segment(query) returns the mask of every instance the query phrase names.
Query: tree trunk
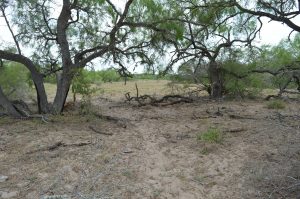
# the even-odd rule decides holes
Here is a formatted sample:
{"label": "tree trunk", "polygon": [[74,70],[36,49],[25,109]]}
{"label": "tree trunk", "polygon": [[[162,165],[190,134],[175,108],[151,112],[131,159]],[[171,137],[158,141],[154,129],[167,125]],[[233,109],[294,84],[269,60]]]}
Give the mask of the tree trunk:
{"label": "tree trunk", "polygon": [[220,68],[219,68],[217,63],[215,61],[211,61],[209,65],[209,75],[211,86],[211,98],[216,99],[221,98],[223,93],[223,89],[222,76]]}
{"label": "tree trunk", "polygon": [[54,114],[58,114],[62,112],[63,110],[70,87],[72,81],[73,75],[69,73],[64,73],[60,75],[58,75],[57,80],[57,88],[56,95],[54,100],[53,107]]}
{"label": "tree trunk", "polygon": [[50,113],[51,111],[50,105],[49,105],[46,92],[45,89],[43,80],[43,76],[40,74],[35,73],[31,73],[32,79],[34,83],[36,91],[37,96],[37,100],[39,113]]}
{"label": "tree trunk", "polygon": [[0,106],[2,106],[7,114],[15,117],[20,117],[22,116],[16,109],[13,105],[7,98],[4,94],[1,87],[0,88]]}

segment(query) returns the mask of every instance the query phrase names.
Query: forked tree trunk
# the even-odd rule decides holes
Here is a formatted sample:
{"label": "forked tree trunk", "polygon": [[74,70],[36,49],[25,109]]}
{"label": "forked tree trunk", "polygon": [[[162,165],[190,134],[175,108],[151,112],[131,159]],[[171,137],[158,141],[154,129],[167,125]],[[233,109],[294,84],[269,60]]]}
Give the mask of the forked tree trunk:
{"label": "forked tree trunk", "polygon": [[218,65],[215,61],[211,61],[209,65],[209,74],[211,86],[211,98],[216,99],[221,98],[223,93],[223,89],[222,78],[221,70],[218,66]]}
{"label": "forked tree trunk", "polygon": [[11,116],[18,117],[22,116],[16,109],[13,105],[7,98],[4,94],[1,87],[0,88],[0,107],[1,105],[4,109],[5,113]]}

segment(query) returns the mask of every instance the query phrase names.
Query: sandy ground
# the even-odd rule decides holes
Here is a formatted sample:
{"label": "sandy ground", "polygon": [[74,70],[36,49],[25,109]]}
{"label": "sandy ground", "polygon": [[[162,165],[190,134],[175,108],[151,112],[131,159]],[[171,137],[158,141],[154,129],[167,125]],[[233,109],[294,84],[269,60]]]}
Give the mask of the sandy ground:
{"label": "sandy ground", "polygon": [[[93,101],[93,112],[106,117],[99,117],[91,114],[83,116],[76,111],[71,111],[62,116],[49,117],[50,123],[45,123],[40,120],[17,120],[6,118],[0,118],[0,176],[5,176],[9,178],[0,183],[0,198],[24,198],[31,199],[48,198],[52,195],[61,196],[55,198],[101,199],[115,198],[184,199],[292,198],[300,198],[300,102],[287,102],[287,107],[282,110],[267,109],[265,101],[232,101],[212,102],[204,99],[191,103],[160,107],[148,106],[140,107],[119,101],[95,97]],[[218,128],[222,133],[222,141],[218,143],[210,143],[196,138],[210,128]]]}

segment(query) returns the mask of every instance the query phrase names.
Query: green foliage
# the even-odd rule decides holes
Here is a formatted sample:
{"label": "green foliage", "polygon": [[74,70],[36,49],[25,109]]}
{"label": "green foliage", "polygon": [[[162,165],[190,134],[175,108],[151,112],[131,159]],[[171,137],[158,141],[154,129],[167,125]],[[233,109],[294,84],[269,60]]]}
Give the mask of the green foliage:
{"label": "green foliage", "polygon": [[222,134],[220,130],[216,128],[210,128],[205,132],[199,133],[197,137],[198,140],[200,140],[211,143],[221,143],[223,138],[222,139]]}
{"label": "green foliage", "polygon": [[[278,45],[274,46],[263,46],[262,51],[255,56],[252,63],[257,66],[261,66],[265,69],[276,72],[276,71],[281,70],[281,73],[279,73],[275,76],[271,75],[265,75],[264,77],[267,84],[266,86],[272,88],[282,88],[286,86],[287,82],[291,82],[290,81],[295,73],[288,72],[288,68],[296,68],[300,69],[299,63],[300,53],[300,34],[297,34],[294,39],[290,41],[286,40],[282,40]],[[293,89],[297,86],[292,83],[288,85],[288,89]],[[282,69],[286,68],[286,70]]]}
{"label": "green foliage", "polygon": [[13,62],[10,62],[5,64],[3,68],[0,68],[0,84],[3,90],[3,91],[9,98],[14,99],[24,98],[29,91],[32,84],[32,81],[30,81],[30,77],[29,72],[25,67],[19,64],[17,64]]}
{"label": "green foliage", "polygon": [[[92,84],[96,84],[98,85],[104,82],[115,82],[120,81],[123,79],[115,69],[107,69],[105,70],[98,71],[90,70],[81,70],[83,71],[79,72],[80,74],[81,75],[74,77],[78,79],[82,78],[86,85],[86,83]],[[56,76],[54,75],[49,75],[51,76],[47,76],[44,80],[45,82],[53,84],[56,84]],[[75,80],[75,85],[77,81],[78,80]],[[77,87],[76,84],[75,87]]]}
{"label": "green foliage", "polygon": [[164,75],[164,76],[157,74],[142,73],[140,74],[134,74],[133,78],[129,80],[169,80],[171,79],[173,75]]}
{"label": "green foliage", "polygon": [[86,81],[88,81],[91,83],[96,84],[100,84],[103,82],[113,82],[120,81],[121,79],[121,77],[117,71],[113,69],[105,69],[107,70],[95,71],[84,70],[84,74]]}
{"label": "green foliage", "polygon": [[273,100],[267,103],[267,108],[270,109],[284,109],[286,105],[285,104],[282,100]]}
{"label": "green foliage", "polygon": [[56,75],[54,74],[52,74],[44,78],[44,82],[54,84],[58,83],[57,82]]}
{"label": "green foliage", "polygon": [[[226,94],[232,96],[236,97],[237,96],[246,97],[244,96],[250,97],[254,97],[258,95],[265,86],[265,84],[263,78],[264,76],[260,74],[248,74],[246,73],[252,69],[252,65],[243,64],[236,61],[228,61],[223,64],[223,70],[225,71],[224,78],[224,85]],[[239,78],[239,77],[243,77],[244,78]]]}
{"label": "green foliage", "polygon": [[105,70],[94,72],[96,75],[95,75],[93,80],[94,82],[98,80],[95,78],[99,77],[99,79],[103,82],[113,82],[120,81],[121,79],[121,77],[119,73],[114,69],[109,69]]}
{"label": "green foliage", "polygon": [[81,69],[82,70],[78,70],[72,82],[72,84],[71,89],[73,93],[73,97],[74,103],[76,100],[76,96],[77,94],[81,94],[82,95],[84,100],[86,99],[84,98],[90,98],[93,93],[97,91],[96,90],[95,88],[92,88],[92,81],[89,81],[91,80],[87,78],[88,76],[88,71]]}

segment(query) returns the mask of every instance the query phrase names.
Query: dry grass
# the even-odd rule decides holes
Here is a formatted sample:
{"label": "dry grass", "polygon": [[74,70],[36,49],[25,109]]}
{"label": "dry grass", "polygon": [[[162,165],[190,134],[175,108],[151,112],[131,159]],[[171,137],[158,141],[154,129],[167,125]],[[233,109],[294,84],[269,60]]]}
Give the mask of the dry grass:
{"label": "dry grass", "polygon": [[[161,96],[169,94],[179,94],[194,90],[198,88],[194,85],[188,85],[190,86],[179,84],[171,84],[171,81],[167,80],[136,80],[134,81],[127,81],[125,85],[125,81],[98,84],[93,85],[93,88],[96,88],[97,91],[92,96],[100,96],[116,100],[120,100],[124,99],[124,95],[129,92],[131,96],[136,96],[136,83],[139,91],[139,95],[146,95],[144,94],[155,96]],[[56,85],[46,83],[45,88],[49,98],[50,103],[54,99],[56,90]],[[70,91],[68,96],[67,101],[73,101],[73,93]],[[78,99],[81,99],[80,95],[78,95]]]}
{"label": "dry grass", "polygon": [[129,81],[125,84],[124,82],[120,82],[104,83],[99,86],[100,89],[103,90],[103,95],[108,97],[115,98],[123,98],[126,93],[130,93],[132,96],[136,96],[136,90],[135,85],[136,83],[139,91],[139,95],[149,94],[150,95],[162,95],[167,94],[171,92],[171,89],[167,86],[170,81],[166,80],[138,80],[136,81]]}

